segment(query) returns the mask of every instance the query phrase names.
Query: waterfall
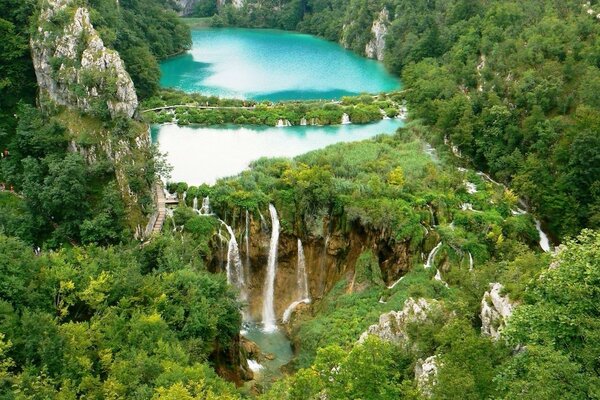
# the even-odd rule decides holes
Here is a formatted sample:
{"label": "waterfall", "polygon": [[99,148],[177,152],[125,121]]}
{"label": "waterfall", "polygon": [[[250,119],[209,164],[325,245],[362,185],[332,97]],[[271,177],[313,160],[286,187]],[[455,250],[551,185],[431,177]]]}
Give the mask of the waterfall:
{"label": "waterfall", "polygon": [[467,253],[469,254],[469,271],[473,271],[474,266],[474,262],[471,252]]}
{"label": "waterfall", "polygon": [[306,298],[296,301],[295,301],[289,305],[286,309],[283,314],[282,321],[284,324],[288,323],[291,316],[294,310],[301,304],[308,304],[310,303],[310,299]]}
{"label": "waterfall", "polygon": [[264,231],[268,230],[267,229],[267,225],[266,221],[264,217],[260,211],[261,210],[258,210],[261,222],[261,229]]}
{"label": "waterfall", "polygon": [[279,119],[277,123],[276,127],[280,128],[284,127],[288,127],[292,126],[292,125],[289,120],[285,119]]}
{"label": "waterfall", "polygon": [[303,117],[300,122],[300,125],[303,126],[307,126],[307,122],[306,118]]}
{"label": "waterfall", "polygon": [[306,264],[304,252],[302,243],[300,239],[298,239],[298,251],[297,274],[297,285],[300,299],[308,299],[310,302],[310,297],[308,287],[308,282],[306,268]]}
{"label": "waterfall", "polygon": [[257,360],[248,359],[247,362],[249,367],[252,372],[257,373],[264,368],[261,364],[256,361]]}
{"label": "waterfall", "polygon": [[[231,285],[239,290],[239,300],[243,302],[248,302],[248,296],[246,286],[246,280],[238,244],[232,227],[228,225],[224,222],[220,221],[226,228],[230,236],[228,243],[227,260],[226,266],[227,282]],[[249,317],[246,312],[242,312],[243,320],[247,321]]]}
{"label": "waterfall", "polygon": [[[199,211],[198,211],[200,215],[207,216],[212,215],[211,209],[210,206],[210,199],[207,195],[207,197],[204,197],[202,201],[202,205]],[[197,209],[197,199],[193,200],[195,201],[196,207]]]}
{"label": "waterfall", "polygon": [[341,124],[344,125],[351,124],[350,116],[346,113],[344,113],[342,117]]}
{"label": "waterfall", "polygon": [[226,266],[227,278],[228,283],[240,290],[242,300],[245,300],[245,277],[238,244],[233,229],[228,225],[222,221],[221,222],[226,228],[230,236],[228,243],[227,262]]}
{"label": "waterfall", "polygon": [[443,280],[440,272],[439,269],[438,269],[434,278],[436,280],[444,284],[445,287],[449,288],[449,285]]}
{"label": "waterfall", "polygon": [[442,242],[439,243],[434,247],[430,253],[429,253],[426,264],[425,263],[425,268],[431,268],[434,264],[437,253],[441,247],[442,246]]}
{"label": "waterfall", "polygon": [[543,251],[545,252],[549,252],[550,250],[550,243],[547,235],[543,231],[541,227],[541,223],[539,220],[535,220],[536,228],[539,234],[540,238],[539,244]]}
{"label": "waterfall", "polygon": [[262,312],[263,322],[263,330],[266,332],[273,332],[277,330],[274,306],[274,289],[277,264],[277,254],[280,229],[280,224],[275,207],[271,204],[269,204],[269,209],[271,216],[272,224],[270,246],[268,260],[267,271],[263,293],[263,308]]}
{"label": "waterfall", "polygon": [[392,289],[404,279],[404,276],[400,278],[391,285],[387,287],[389,288],[387,289]]}
{"label": "waterfall", "polygon": [[294,310],[301,304],[309,304],[311,301],[308,286],[308,282],[306,270],[306,262],[302,243],[300,239],[298,239],[298,250],[297,273],[297,283],[298,297],[299,299],[291,303],[286,309],[283,314],[282,320],[283,324],[288,322]]}
{"label": "waterfall", "polygon": [[196,197],[194,197],[193,202],[193,209],[194,211],[198,211],[198,198]]}
{"label": "waterfall", "polygon": [[434,212],[430,204],[427,204],[427,206],[429,210],[431,218],[431,225],[435,227],[436,225],[436,221]]}
{"label": "waterfall", "polygon": [[474,183],[468,181],[464,181],[464,185],[465,185],[469,194],[474,194],[478,192],[477,187]]}
{"label": "waterfall", "polygon": [[250,255],[249,234],[249,213],[247,209],[245,212],[245,231],[244,235],[245,251],[246,266],[249,270],[250,264]]}

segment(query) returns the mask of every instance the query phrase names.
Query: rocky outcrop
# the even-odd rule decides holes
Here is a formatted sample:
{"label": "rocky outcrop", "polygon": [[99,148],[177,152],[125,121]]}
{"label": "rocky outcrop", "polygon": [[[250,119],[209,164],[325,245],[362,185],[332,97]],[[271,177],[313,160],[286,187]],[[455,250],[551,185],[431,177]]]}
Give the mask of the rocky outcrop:
{"label": "rocky outcrop", "polygon": [[126,71],[122,60],[116,51],[106,48],[102,40],[90,22],[90,16],[87,8],[77,6],[78,2],[71,0],[49,0],[45,2],[40,14],[37,31],[32,37],[31,44],[33,61],[42,103],[48,99],[60,105],[73,107],[86,112],[107,109],[112,117],[120,115],[132,118],[139,104],[133,82]]}
{"label": "rocky outcrop", "polygon": [[389,20],[389,12],[385,7],[379,14],[377,19],[373,23],[371,30],[373,37],[366,45],[365,50],[365,54],[367,57],[376,59],[383,62],[386,42],[386,36],[388,32]]}
{"label": "rocky outcrop", "polygon": [[359,342],[363,342],[370,335],[378,336],[380,339],[398,344],[406,344],[408,340],[407,326],[412,323],[425,321],[433,310],[440,308],[440,304],[434,300],[429,300],[422,298],[416,300],[410,298],[405,301],[403,309],[399,312],[394,311],[381,315],[378,323],[370,326],[360,337]]}
{"label": "rocky outcrop", "polygon": [[501,294],[503,287],[500,283],[489,284],[492,289],[484,294],[481,304],[481,318],[482,326],[481,328],[482,334],[487,335],[496,340],[500,338],[502,329],[505,327],[506,321],[512,314],[514,306],[510,301],[508,295],[503,295]]}
{"label": "rocky outcrop", "polygon": [[432,356],[423,360],[419,359],[415,366],[415,380],[418,388],[422,395],[428,398],[432,397],[433,393],[433,387],[435,387],[438,370],[437,356]]}

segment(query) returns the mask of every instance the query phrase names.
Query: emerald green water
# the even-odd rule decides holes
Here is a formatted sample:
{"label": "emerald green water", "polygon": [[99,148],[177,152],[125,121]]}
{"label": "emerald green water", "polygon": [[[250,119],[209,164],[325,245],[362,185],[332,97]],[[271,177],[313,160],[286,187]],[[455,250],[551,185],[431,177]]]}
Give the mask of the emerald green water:
{"label": "emerald green water", "polygon": [[223,97],[274,101],[314,99],[337,99],[343,96],[367,92],[376,93],[398,89],[401,83],[386,71],[380,63],[360,57],[336,44],[308,35],[273,30],[227,29],[198,29],[192,32],[193,48],[186,54],[172,58],[161,63],[161,86]]}

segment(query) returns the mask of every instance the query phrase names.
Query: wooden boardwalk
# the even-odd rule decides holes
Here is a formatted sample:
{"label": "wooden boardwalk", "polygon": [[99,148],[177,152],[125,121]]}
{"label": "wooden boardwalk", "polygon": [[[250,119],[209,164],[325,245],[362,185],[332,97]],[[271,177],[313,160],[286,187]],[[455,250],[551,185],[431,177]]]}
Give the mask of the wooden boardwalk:
{"label": "wooden boardwalk", "polygon": [[155,187],[156,198],[157,202],[157,211],[158,213],[152,232],[154,234],[160,233],[164,224],[166,217],[166,200],[162,185],[158,183]]}

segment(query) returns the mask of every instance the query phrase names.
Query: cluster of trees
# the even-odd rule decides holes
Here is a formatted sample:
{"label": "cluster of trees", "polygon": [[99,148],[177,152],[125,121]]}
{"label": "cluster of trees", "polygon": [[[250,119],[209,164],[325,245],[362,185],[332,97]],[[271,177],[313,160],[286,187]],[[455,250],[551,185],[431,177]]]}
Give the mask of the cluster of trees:
{"label": "cluster of trees", "polygon": [[[407,95],[414,117],[422,119],[433,128],[432,135],[439,141],[446,137],[474,162],[477,168],[489,171],[499,179],[510,184],[548,224],[552,231],[559,236],[577,234],[582,227],[600,227],[600,199],[596,190],[600,184],[598,103],[595,95],[600,74],[596,51],[600,26],[596,18],[595,5],[585,6],[578,1],[528,3],[510,2],[490,3],[473,1],[469,13],[454,17],[454,9],[441,6],[429,12],[439,33],[428,50],[418,54],[406,48],[394,56],[404,46],[392,43],[388,50],[390,63],[403,59],[402,63],[393,65],[401,68],[409,91]],[[420,35],[429,35],[425,30]]]}
{"label": "cluster of trees", "polygon": [[[197,94],[187,94],[179,91],[169,90],[163,90],[157,95],[143,102],[143,106],[147,111],[143,114],[150,123],[167,123],[176,122],[180,125],[194,124],[211,125],[230,123],[274,126],[281,120],[287,120],[293,125],[300,125],[303,118],[308,124],[323,125],[331,125],[340,124],[344,113],[348,114],[353,123],[367,123],[380,120],[385,116],[392,118],[396,117],[400,111],[400,95],[396,94],[365,95],[350,97],[345,97],[339,102],[328,102],[316,101],[272,103],[249,100],[242,100],[220,99],[216,97],[208,97]],[[203,109],[199,106],[214,107],[224,107],[220,109]],[[174,108],[159,110],[154,109],[169,106],[179,106]]]}
{"label": "cluster of trees", "polygon": [[[115,175],[116,164],[98,147],[99,138],[91,138],[85,128],[84,122],[101,124],[90,117],[79,116],[76,112],[64,112],[57,116],[50,117],[34,107],[24,104],[19,107],[16,116],[18,123],[14,135],[8,145],[9,153],[0,160],[0,181],[4,186],[7,193],[0,193],[6,201],[0,202],[0,226],[5,233],[17,235],[30,244],[42,247],[56,248],[69,243],[115,244],[127,240],[131,227],[129,223],[131,217]],[[149,190],[160,171],[160,159],[154,159],[153,150],[147,153],[140,150],[140,158],[124,172],[128,181],[130,193],[137,195],[137,205],[148,212],[153,208],[152,194]],[[119,119],[106,124],[106,133],[113,136],[105,139],[124,142],[137,134],[140,128],[135,122],[125,119]],[[95,145],[93,162],[85,157],[86,151],[74,152],[69,149],[73,146],[83,149],[88,149]],[[71,117],[79,130],[76,137],[67,123]]]}
{"label": "cluster of trees", "polygon": [[0,364],[0,397],[8,399],[41,399],[108,398],[131,399],[239,399],[234,387],[217,376],[212,363],[216,348],[225,352],[238,336],[241,320],[239,305],[224,276],[208,273],[194,250],[194,241],[187,237],[164,236],[141,248],[129,245],[105,248],[96,246],[76,247],[34,257],[31,249],[25,242],[0,234]]}

